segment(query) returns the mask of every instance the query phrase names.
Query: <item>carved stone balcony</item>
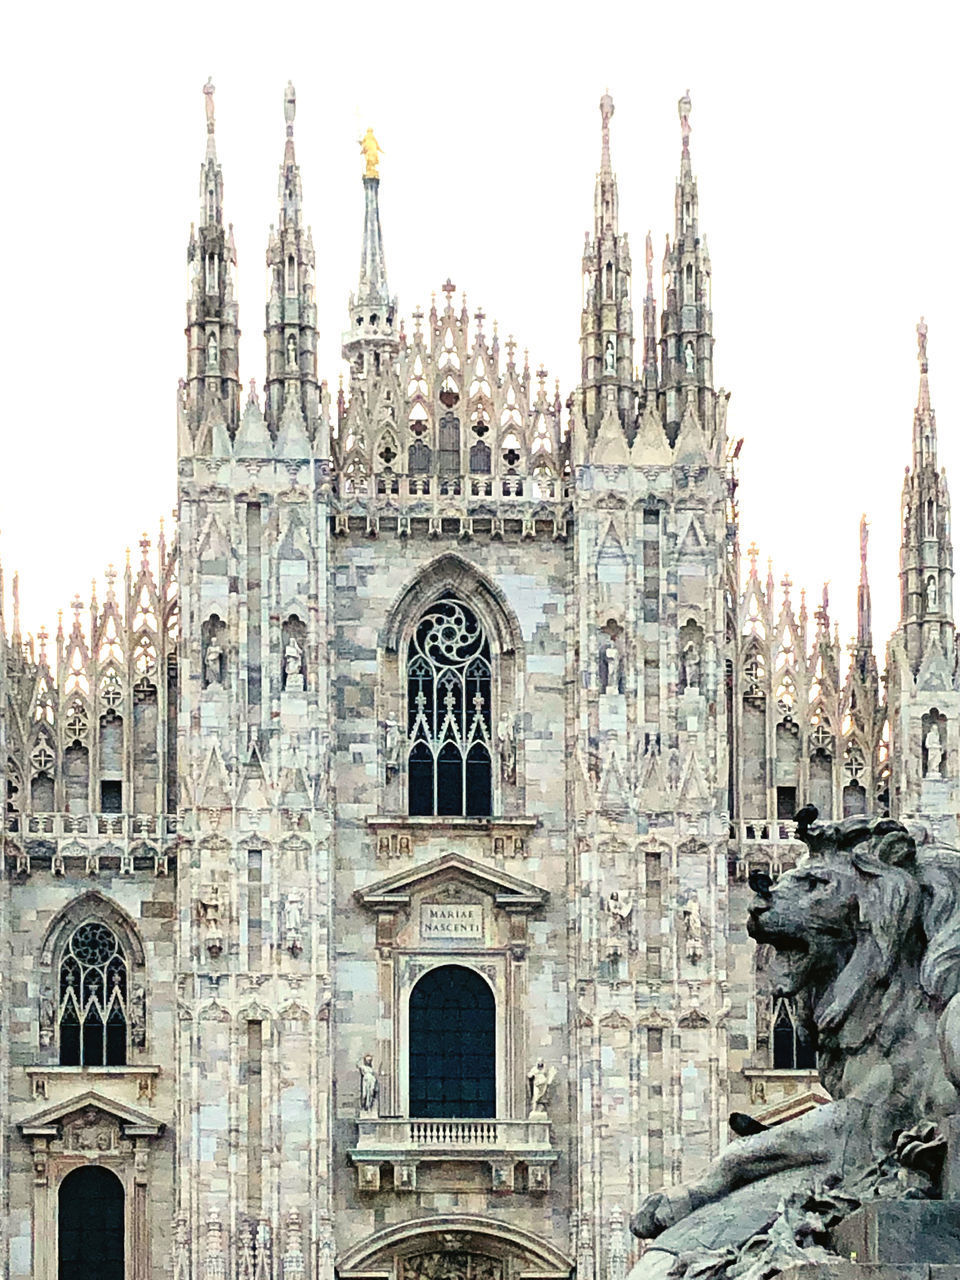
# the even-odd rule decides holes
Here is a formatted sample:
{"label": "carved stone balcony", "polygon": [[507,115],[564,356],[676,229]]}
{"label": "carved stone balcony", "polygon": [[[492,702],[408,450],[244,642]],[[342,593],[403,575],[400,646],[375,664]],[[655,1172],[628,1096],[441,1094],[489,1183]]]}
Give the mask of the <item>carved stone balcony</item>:
{"label": "carved stone balcony", "polygon": [[416,1191],[418,1164],[429,1161],[486,1163],[491,1169],[492,1190],[500,1192],[516,1190],[516,1165],[526,1165],[526,1190],[534,1194],[545,1193],[550,1188],[550,1166],[557,1161],[559,1152],[551,1146],[549,1119],[506,1120],[496,1119],[409,1119],[362,1117],[358,1120],[358,1143],[349,1153],[357,1168],[359,1190],[371,1192],[380,1190],[382,1165],[392,1165],[394,1191]]}

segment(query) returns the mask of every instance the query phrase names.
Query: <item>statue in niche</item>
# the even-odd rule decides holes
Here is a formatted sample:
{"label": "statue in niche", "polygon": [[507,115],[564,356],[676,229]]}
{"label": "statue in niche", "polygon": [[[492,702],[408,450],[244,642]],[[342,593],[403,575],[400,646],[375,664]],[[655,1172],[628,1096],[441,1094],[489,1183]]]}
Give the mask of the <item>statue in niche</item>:
{"label": "statue in niche", "polygon": [[378,1106],[379,1084],[378,1075],[373,1063],[373,1054],[366,1053],[357,1065],[360,1076],[360,1112],[362,1116],[373,1117],[378,1116]]}
{"label": "statue in niche", "polygon": [[288,339],[287,344],[287,368],[294,371],[297,367],[297,347],[295,337],[291,334]]}
{"label": "statue in niche", "polygon": [[528,1093],[530,1105],[529,1119],[542,1119],[547,1118],[547,1105],[550,1099],[550,1092],[557,1073],[556,1068],[552,1066],[547,1070],[543,1058],[538,1058],[535,1064],[528,1072]]}
{"label": "statue in niche", "polygon": [[204,934],[204,946],[209,956],[214,959],[220,956],[223,950],[223,938],[220,915],[219,888],[212,884],[206,890],[203,897],[198,903],[198,915]]}
{"label": "statue in niche", "polygon": [[284,626],[284,649],[282,678],[284,691],[288,693],[302,693],[305,687],[304,662],[305,630],[300,618],[293,614]]}
{"label": "statue in niche", "polygon": [[621,942],[627,932],[634,905],[632,894],[613,890],[602,902],[606,927],[608,950],[619,954],[621,950]]}
{"label": "statue in niche", "polygon": [[942,768],[943,750],[940,735],[939,724],[933,723],[924,740],[924,747],[926,751],[926,768],[924,777],[941,777]]}
{"label": "statue in niche", "polygon": [[937,584],[935,576],[931,575],[926,579],[926,607],[928,612],[935,612],[938,608],[938,597]]}
{"label": "statue in niche", "polygon": [[135,1048],[144,1049],[146,1042],[146,995],[145,990],[142,986],[138,986],[134,989],[129,1008],[131,1042]]}
{"label": "statue in niche", "polygon": [[303,897],[299,890],[292,890],[286,897],[283,904],[284,935],[283,944],[286,950],[295,958],[302,953]]}
{"label": "statue in niche", "polygon": [[604,355],[604,373],[616,373],[616,357],[614,344],[612,339],[608,338],[606,343]]}
{"label": "statue in niche", "polygon": [[40,999],[39,1042],[41,1047],[47,1048],[53,1043],[55,1023],[55,1008],[52,988],[44,986]]}
{"label": "statue in niche", "polygon": [[217,340],[215,334],[210,333],[207,344],[207,368],[213,370],[218,368],[219,360],[219,352]]}
{"label": "statue in niche", "polygon": [[699,647],[695,640],[691,639],[685,645],[682,655],[682,679],[684,688],[699,689],[701,664]]}
{"label": "statue in niche", "polygon": [[389,719],[383,722],[384,734],[384,756],[386,781],[388,781],[399,772],[401,763],[401,736],[399,723],[395,720]]}
{"label": "statue in niche", "polygon": [[501,775],[504,782],[508,784],[516,783],[517,755],[516,726],[514,720],[505,712],[499,719],[497,730],[497,742],[501,765]]}
{"label": "statue in niche", "polygon": [[223,657],[223,649],[220,643],[225,626],[217,615],[213,615],[204,625],[205,641],[203,652],[203,679],[205,687],[221,686],[223,679],[222,661]]}
{"label": "statue in niche", "polygon": [[617,694],[621,692],[621,682],[622,660],[618,639],[619,628],[612,622],[602,634],[602,646],[600,658],[600,682],[604,692],[608,694]]}
{"label": "statue in niche", "polygon": [[684,348],[684,360],[686,373],[691,374],[695,373],[695,351],[692,342],[688,341]]}
{"label": "statue in niche", "polygon": [[697,963],[703,956],[703,929],[700,905],[696,893],[692,892],[681,907],[681,916],[685,946],[685,955],[690,962]]}

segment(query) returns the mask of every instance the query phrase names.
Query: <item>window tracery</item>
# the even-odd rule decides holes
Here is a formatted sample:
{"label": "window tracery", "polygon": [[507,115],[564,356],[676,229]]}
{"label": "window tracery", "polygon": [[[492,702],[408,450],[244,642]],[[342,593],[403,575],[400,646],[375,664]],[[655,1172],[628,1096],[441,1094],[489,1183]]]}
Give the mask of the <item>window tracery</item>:
{"label": "window tracery", "polygon": [[474,612],[448,592],[426,611],[416,628],[407,653],[408,734],[411,745],[408,757],[409,809],[412,815],[490,816],[492,809],[491,730],[492,673],[489,642]]}
{"label": "window tracery", "polygon": [[128,970],[126,958],[115,933],[101,921],[87,920],[74,930],[66,943],[59,965],[59,1000],[60,1064],[67,1066],[104,1066],[125,1065],[127,1058],[127,1010]]}
{"label": "window tracery", "polygon": [[774,1005],[772,1024],[772,1056],[774,1069],[793,1070],[816,1070],[817,1054],[814,1039],[798,1019],[792,1001],[782,997]]}

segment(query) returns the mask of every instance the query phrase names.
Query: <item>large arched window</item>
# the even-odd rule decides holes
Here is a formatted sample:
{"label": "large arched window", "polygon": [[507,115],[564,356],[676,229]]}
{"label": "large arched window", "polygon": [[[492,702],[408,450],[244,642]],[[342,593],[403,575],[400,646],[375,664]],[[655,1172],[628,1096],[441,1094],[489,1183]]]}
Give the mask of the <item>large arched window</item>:
{"label": "large arched window", "polygon": [[489,641],[477,617],[465,604],[448,592],[431,605],[418,622],[408,649],[407,661],[409,814],[414,815],[490,816],[492,811],[491,728],[491,665]]}
{"label": "large arched window", "polygon": [[409,1010],[409,1116],[439,1118],[481,1118],[496,1116],[496,1072],[495,1005],[493,992],[481,975],[463,966],[449,965],[429,970],[411,991]]}
{"label": "large arched window", "polygon": [[87,1165],[74,1170],[64,1178],[59,1191],[59,1257],[58,1280],[86,1280],[95,1276],[99,1280],[124,1280],[124,1192],[122,1184],[114,1173],[100,1165]]}
{"label": "large arched window", "polygon": [[104,1066],[125,1065],[127,1060],[127,1015],[128,981],[126,958],[118,939],[112,930],[101,921],[88,921],[79,925],[68,938],[59,965],[59,1028],[60,1064],[67,1066]]}

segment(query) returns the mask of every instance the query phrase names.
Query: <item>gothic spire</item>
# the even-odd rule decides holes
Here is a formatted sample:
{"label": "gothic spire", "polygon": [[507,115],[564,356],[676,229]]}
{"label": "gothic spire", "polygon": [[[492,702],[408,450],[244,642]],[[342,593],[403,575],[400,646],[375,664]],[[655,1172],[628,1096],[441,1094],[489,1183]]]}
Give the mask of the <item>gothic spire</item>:
{"label": "gothic spire", "polygon": [[656,318],[656,304],[653,286],[653,255],[652,234],[648,231],[645,242],[646,292],[644,300],[643,321],[644,362],[643,371],[643,392],[644,402],[655,404],[658,385]]}
{"label": "gothic spire", "polygon": [[661,316],[661,391],[664,422],[671,442],[675,440],[691,391],[706,438],[712,441],[716,420],[716,398],[713,389],[713,344],[709,256],[705,238],[700,237],[697,182],[693,174],[690,145],[692,104],[688,90],[678,102],[682,142],[680,171],[675,190],[675,229],[672,247],[668,238],[663,264],[664,282],[664,304]]}
{"label": "gothic spire", "polygon": [[216,151],[214,85],[209,79],[203,88],[206,123],[206,145],[200,173],[201,209],[199,227],[191,229],[188,252],[191,280],[187,309],[187,373],[180,405],[186,419],[180,447],[189,446],[199,453],[209,452],[214,424],[221,421],[232,434],[239,420],[238,329],[238,309],[234,294],[233,270],[237,264],[232,225],[225,230],[223,220],[223,175]]}
{"label": "gothic spire", "polygon": [[599,104],[601,119],[601,158],[595,186],[593,239],[587,234],[583,253],[584,299],[581,322],[581,385],[578,390],[579,408],[589,441],[595,440],[602,420],[611,408],[629,439],[633,438],[637,413],[637,392],[633,364],[634,344],[632,308],[630,298],[631,265],[628,238],[619,232],[617,184],[611,161],[610,123],[615,108],[610,93],[604,93]]}
{"label": "gothic spire", "polygon": [[379,372],[383,358],[397,350],[398,340],[395,327],[396,299],[389,296],[379,210],[379,160],[382,150],[372,130],[368,128],[360,144],[365,163],[365,171],[362,179],[364,192],[364,219],[359,284],[356,294],[351,294],[349,305],[350,327],[343,338],[343,356],[351,364],[351,377],[362,377],[369,373]]}
{"label": "gothic spire", "polygon": [[952,657],[954,630],[952,601],[953,557],[949,520],[950,502],[945,470],[938,470],[935,414],[932,407],[928,380],[927,327],[922,317],[917,327],[920,379],[917,404],[914,414],[912,448],[912,467],[906,469],[902,498],[902,535],[900,559],[901,598],[901,626],[911,667],[915,675],[931,641],[936,639],[945,655]]}
{"label": "gothic spire", "polygon": [[315,258],[311,230],[302,224],[302,186],[295,152],[294,131],[297,98],[293,84],[288,82],[283,99],[285,130],[284,154],[279,177],[279,217],[277,227],[271,226],[267,251],[270,285],[266,314],[267,373],[265,385],[265,413],[271,433],[276,438],[285,413],[295,436],[298,428],[305,429],[311,441],[316,437],[320,412],[320,392],[317,371],[317,312],[314,290]]}
{"label": "gothic spire", "polygon": [[862,514],[860,525],[860,573],[857,602],[857,646],[858,652],[872,651],[873,646],[872,627],[872,610],[867,565],[867,552],[869,531],[866,514]]}

